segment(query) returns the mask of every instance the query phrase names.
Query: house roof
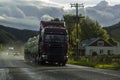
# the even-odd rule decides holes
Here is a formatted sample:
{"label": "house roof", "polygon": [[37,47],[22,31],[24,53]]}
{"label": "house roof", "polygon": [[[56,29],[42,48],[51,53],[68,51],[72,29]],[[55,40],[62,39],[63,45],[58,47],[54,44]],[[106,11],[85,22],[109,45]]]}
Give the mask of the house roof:
{"label": "house roof", "polygon": [[92,39],[88,39],[84,41],[81,43],[83,47],[87,46],[98,40],[100,38],[90,38]]}
{"label": "house roof", "polygon": [[90,38],[92,39],[88,39],[82,42],[81,45],[82,47],[91,46],[93,45],[96,46],[95,44],[96,44],[97,41],[101,41],[101,40],[105,42],[106,45],[103,46],[114,46],[112,45],[106,41],[100,38]]}

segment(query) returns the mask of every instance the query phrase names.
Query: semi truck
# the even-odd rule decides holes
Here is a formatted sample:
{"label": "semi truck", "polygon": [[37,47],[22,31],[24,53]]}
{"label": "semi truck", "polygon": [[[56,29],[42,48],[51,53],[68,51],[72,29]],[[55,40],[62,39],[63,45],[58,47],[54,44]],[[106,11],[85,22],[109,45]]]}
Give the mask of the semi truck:
{"label": "semi truck", "polygon": [[65,65],[68,59],[67,53],[68,47],[68,35],[67,31],[65,27],[65,22],[61,21],[42,21],[41,20],[40,25],[39,35],[35,37],[29,39],[26,44],[25,46],[24,55],[26,61],[34,61],[42,64],[49,63],[53,63],[57,64],[56,63],[63,66]]}

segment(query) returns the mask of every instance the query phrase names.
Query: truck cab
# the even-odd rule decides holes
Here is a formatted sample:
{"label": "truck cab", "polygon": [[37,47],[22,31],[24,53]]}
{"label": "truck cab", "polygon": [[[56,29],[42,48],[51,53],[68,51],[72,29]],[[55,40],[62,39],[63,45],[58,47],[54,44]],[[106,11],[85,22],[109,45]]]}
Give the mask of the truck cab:
{"label": "truck cab", "polygon": [[68,45],[68,41],[67,30],[65,29],[64,22],[56,22],[52,21],[50,22],[46,22],[42,21],[41,24],[39,40],[39,45],[40,43],[39,47],[39,51],[40,49],[39,53],[41,61],[41,63],[46,63],[46,62],[50,63],[48,62],[53,63],[57,63],[63,65],[65,65],[67,61],[67,55]]}

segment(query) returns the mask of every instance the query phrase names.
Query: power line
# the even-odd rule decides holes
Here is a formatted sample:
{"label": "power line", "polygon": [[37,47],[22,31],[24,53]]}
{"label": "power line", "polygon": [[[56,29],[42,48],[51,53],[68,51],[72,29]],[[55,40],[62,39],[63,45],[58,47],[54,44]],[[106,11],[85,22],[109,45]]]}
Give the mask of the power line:
{"label": "power line", "polygon": [[80,18],[84,18],[83,17],[79,17],[78,12],[78,8],[80,7],[84,7],[84,5],[82,4],[75,3],[70,5],[72,6],[70,7],[75,7],[76,9],[76,15],[75,19],[76,25],[76,58],[78,56],[79,52],[78,47],[79,49],[79,46],[78,41],[79,43],[78,34],[78,30]]}

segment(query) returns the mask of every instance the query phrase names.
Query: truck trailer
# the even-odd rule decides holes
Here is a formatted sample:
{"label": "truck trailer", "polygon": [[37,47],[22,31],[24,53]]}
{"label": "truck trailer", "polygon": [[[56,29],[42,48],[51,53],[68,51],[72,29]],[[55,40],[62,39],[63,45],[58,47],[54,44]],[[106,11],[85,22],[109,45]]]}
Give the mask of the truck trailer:
{"label": "truck trailer", "polygon": [[65,23],[62,21],[42,21],[40,22],[40,26],[39,35],[36,37],[30,38],[27,42],[25,46],[24,55],[26,61],[34,61],[42,64],[49,63],[56,63],[63,66],[65,65],[68,59],[67,53],[68,47],[68,35],[67,31],[65,27]]}

